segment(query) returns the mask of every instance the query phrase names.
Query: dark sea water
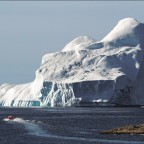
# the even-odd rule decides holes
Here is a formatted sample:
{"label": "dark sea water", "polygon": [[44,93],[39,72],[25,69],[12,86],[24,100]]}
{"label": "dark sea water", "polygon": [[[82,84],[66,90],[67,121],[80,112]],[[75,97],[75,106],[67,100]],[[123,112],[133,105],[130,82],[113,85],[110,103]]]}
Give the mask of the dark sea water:
{"label": "dark sea water", "polygon": [[[67,107],[63,108],[46,108],[48,109],[40,108],[0,108],[0,144],[144,144],[144,135],[112,135],[100,134],[101,131],[114,128],[132,124],[140,124],[144,123],[144,109],[139,107],[81,107]],[[9,122],[3,121],[9,114],[22,119],[14,122]]]}

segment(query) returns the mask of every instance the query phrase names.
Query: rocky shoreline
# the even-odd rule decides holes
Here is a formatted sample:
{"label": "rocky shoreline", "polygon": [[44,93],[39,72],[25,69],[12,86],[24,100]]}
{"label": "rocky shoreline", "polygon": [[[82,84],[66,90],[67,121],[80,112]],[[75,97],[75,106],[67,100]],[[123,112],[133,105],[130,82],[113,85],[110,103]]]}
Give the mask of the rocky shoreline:
{"label": "rocky shoreline", "polygon": [[102,131],[101,134],[144,134],[144,124],[139,124],[141,125],[131,125],[122,127],[109,130]]}

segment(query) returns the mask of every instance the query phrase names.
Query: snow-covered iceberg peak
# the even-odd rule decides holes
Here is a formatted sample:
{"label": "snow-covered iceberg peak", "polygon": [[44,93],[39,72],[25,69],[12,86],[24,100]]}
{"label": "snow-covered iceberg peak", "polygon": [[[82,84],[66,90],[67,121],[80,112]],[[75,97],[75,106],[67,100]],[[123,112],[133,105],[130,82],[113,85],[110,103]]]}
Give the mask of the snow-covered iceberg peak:
{"label": "snow-covered iceberg peak", "polygon": [[96,40],[88,36],[80,36],[76,38],[69,43],[64,47],[62,51],[69,51],[82,50],[87,49],[87,47],[91,44],[96,42]]}
{"label": "snow-covered iceberg peak", "polygon": [[55,53],[47,54],[43,56],[42,61],[40,68],[36,72],[36,78],[32,83],[20,85],[14,85],[6,84],[0,85],[0,105],[4,106],[70,106],[79,102],[110,103],[128,105],[144,105],[144,87],[143,89],[144,81],[144,24],[139,22],[132,18],[127,18],[118,22],[116,26],[104,39],[97,43],[93,38],[86,36],[81,36],[73,40],[69,43],[59,52]]}
{"label": "snow-covered iceberg peak", "polygon": [[102,41],[103,42],[107,42],[113,44],[115,44],[119,46],[135,46],[139,44],[143,45],[144,47],[143,37],[144,39],[144,24],[139,22],[135,19],[131,18],[127,18],[120,20],[118,23],[113,29]]}

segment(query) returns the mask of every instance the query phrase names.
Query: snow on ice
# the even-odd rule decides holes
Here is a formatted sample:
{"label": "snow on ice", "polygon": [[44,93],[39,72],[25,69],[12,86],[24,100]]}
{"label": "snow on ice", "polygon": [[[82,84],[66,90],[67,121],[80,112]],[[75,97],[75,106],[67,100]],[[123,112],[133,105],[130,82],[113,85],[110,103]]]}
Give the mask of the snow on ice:
{"label": "snow on ice", "polygon": [[126,18],[118,22],[118,23],[114,28],[105,38],[98,42],[94,39],[90,37],[86,36],[81,36],[73,40],[63,48],[61,52],[47,54],[43,56],[42,63],[40,67],[36,72],[36,76],[35,80],[31,83],[19,85],[6,84],[0,85],[0,106],[22,106],[20,107],[32,106],[44,107],[51,106],[70,106],[76,103],[83,102],[93,102],[97,103],[102,102],[115,104],[130,105],[144,105],[144,50],[144,24],[139,22],[132,18]]}

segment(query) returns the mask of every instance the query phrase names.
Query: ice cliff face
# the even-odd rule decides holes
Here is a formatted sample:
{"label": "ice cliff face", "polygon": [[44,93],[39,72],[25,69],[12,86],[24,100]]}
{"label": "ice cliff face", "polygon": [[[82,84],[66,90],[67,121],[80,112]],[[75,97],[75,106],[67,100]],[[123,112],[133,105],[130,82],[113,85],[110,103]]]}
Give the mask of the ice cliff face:
{"label": "ice cliff face", "polygon": [[97,43],[93,38],[85,36],[78,37],[65,46],[61,52],[53,53],[44,55],[42,59],[42,63],[40,67],[36,72],[36,77],[34,82],[28,84],[20,85],[16,85],[4,84],[0,86],[0,105],[5,106],[70,106],[79,101],[84,102],[105,102],[117,104],[130,105],[143,105],[144,103],[144,35],[144,24],[139,22],[132,18],[127,18],[120,21],[117,25],[104,39]]}

